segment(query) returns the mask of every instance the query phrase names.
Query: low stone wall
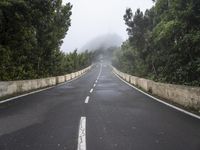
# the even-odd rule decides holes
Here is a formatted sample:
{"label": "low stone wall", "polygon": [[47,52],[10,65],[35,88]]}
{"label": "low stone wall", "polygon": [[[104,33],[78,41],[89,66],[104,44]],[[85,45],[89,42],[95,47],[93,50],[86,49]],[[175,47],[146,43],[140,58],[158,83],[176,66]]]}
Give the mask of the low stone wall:
{"label": "low stone wall", "polygon": [[52,77],[39,79],[29,80],[11,81],[0,81],[0,98],[14,95],[30,91],[47,87],[54,86],[61,83],[71,80],[86,73],[87,71],[91,69],[91,66],[88,67],[82,70],[69,74],[68,74],[61,76]]}
{"label": "low stone wall", "polygon": [[151,93],[154,95],[156,95],[165,99],[181,105],[185,107],[194,109],[200,111],[200,88],[198,87],[185,86],[181,85],[167,84],[156,82],[142,78],[137,77],[129,75],[120,71],[113,67],[113,71],[119,76],[123,79],[131,84],[140,88],[147,92]]}

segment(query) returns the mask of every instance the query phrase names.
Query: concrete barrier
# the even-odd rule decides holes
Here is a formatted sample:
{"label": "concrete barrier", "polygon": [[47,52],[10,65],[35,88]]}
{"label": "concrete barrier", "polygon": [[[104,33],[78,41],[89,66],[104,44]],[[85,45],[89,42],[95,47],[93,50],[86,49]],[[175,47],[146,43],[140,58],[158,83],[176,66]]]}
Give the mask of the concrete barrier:
{"label": "concrete barrier", "polygon": [[56,83],[59,84],[65,82],[65,76],[57,76],[56,79]]}
{"label": "concrete barrier", "polygon": [[75,73],[71,73],[71,77],[73,80],[76,76],[76,74]]}
{"label": "concrete barrier", "polygon": [[126,74],[124,74],[123,79],[128,82],[130,81],[130,75]]}
{"label": "concrete barrier", "polygon": [[28,80],[12,81],[0,81],[0,98],[10,96],[15,95],[26,92],[31,91],[38,89],[44,88],[57,85],[58,84],[62,83],[66,81],[68,81],[75,78],[76,77],[80,76],[87,72],[87,71],[91,69],[91,66],[88,67],[80,71],[74,73],[68,74],[61,76],[52,77],[39,79],[32,80]]}
{"label": "concrete barrier", "polygon": [[200,111],[200,89],[199,87],[195,87],[180,85],[168,84],[156,82],[142,78],[137,77],[129,75],[120,71],[113,67],[113,71],[119,76],[123,79],[131,84],[140,88],[147,92],[148,92],[163,98],[169,101],[176,103],[185,107],[194,109]]}
{"label": "concrete barrier", "polygon": [[79,72],[77,72],[79,71],[75,72],[75,76],[78,77],[79,76]]}
{"label": "concrete barrier", "polygon": [[71,76],[72,75],[68,74],[66,75],[65,76],[65,81],[67,81],[71,80]]}
{"label": "concrete barrier", "polygon": [[134,85],[138,85],[138,77],[132,76],[130,76],[130,83]]}

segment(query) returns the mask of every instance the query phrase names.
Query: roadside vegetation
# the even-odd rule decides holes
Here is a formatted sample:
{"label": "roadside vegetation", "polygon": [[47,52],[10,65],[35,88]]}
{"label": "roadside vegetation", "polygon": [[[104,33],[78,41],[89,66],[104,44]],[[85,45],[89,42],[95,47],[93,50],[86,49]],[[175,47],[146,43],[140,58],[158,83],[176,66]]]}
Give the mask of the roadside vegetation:
{"label": "roadside vegetation", "polygon": [[30,79],[46,77],[60,75],[81,69],[91,64],[91,53],[87,52],[87,51],[79,54],[76,50],[71,53],[65,53],[59,50],[63,39],[69,28],[71,22],[70,17],[72,13],[71,11],[72,7],[70,3],[62,6],[62,0],[1,0],[0,3],[0,80],[13,80]]}
{"label": "roadside vegetation", "polygon": [[148,78],[157,81],[178,84],[197,86],[200,86],[200,0],[155,0],[152,8],[142,12],[139,8],[134,14],[130,8],[126,10],[124,17],[125,24],[127,25],[127,30],[129,38],[121,47],[121,49],[115,52],[113,60],[113,65],[122,71],[136,76]]}

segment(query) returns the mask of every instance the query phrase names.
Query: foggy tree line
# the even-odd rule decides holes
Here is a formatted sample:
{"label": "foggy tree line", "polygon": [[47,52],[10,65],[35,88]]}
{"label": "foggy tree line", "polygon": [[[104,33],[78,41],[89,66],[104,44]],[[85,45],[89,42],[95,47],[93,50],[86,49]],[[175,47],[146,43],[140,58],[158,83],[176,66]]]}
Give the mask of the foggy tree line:
{"label": "foggy tree line", "polygon": [[60,47],[62,43],[62,40],[69,29],[71,20],[70,19],[72,6],[69,2],[65,5],[62,5],[62,0],[1,0],[0,3],[0,80],[8,80],[31,79],[51,76],[60,75],[74,71],[82,68],[88,66],[91,62],[91,53],[87,52],[82,53],[78,54],[76,50],[72,53],[67,54],[60,51]]}
{"label": "foggy tree line", "polygon": [[126,10],[124,17],[125,24],[127,25],[127,31],[130,38],[122,44],[121,50],[117,51],[113,59],[113,65],[122,71],[129,73],[136,76],[143,77],[163,82],[180,84],[200,86],[200,1],[194,0],[155,0],[155,5],[143,13],[139,8],[134,14],[130,8]]}

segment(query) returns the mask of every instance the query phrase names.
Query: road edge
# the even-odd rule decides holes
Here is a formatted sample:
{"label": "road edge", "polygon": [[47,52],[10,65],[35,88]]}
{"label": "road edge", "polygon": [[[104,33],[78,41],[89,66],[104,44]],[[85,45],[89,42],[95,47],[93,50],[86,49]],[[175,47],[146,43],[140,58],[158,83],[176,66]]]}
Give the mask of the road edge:
{"label": "road edge", "polygon": [[145,92],[133,85],[129,83],[116,74],[113,70],[112,72],[113,74],[122,81],[131,87],[140,92],[153,99],[156,100],[156,101],[161,103],[176,110],[188,115],[195,118],[200,120],[200,116],[195,114],[183,109],[171,104],[164,101],[149,94]]}
{"label": "road edge", "polygon": [[24,94],[20,94],[16,96],[2,100],[0,100],[0,104],[2,104],[16,99],[19,98],[23,97],[37,93],[51,89],[56,87],[61,86],[65,84],[69,83],[80,78],[81,78],[87,74],[92,68],[91,66],[91,69],[86,72],[83,74],[72,79],[56,85],[40,89],[35,90],[31,92],[27,92]]}

